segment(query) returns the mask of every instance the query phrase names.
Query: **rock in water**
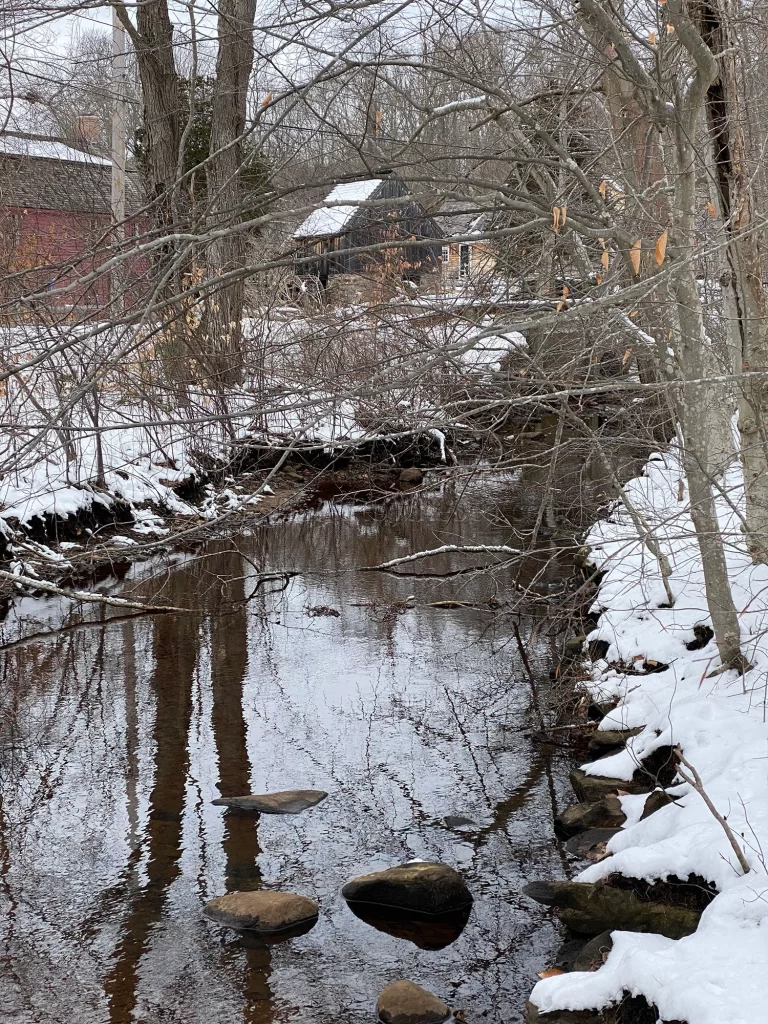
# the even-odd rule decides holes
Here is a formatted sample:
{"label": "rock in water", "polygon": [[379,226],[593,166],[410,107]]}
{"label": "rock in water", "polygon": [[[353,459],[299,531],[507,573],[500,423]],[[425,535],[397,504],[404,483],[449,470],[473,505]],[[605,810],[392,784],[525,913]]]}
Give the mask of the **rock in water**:
{"label": "rock in water", "polygon": [[462,877],[453,869],[443,864],[431,862],[414,862],[361,876],[346,884],[342,890],[345,900],[391,907],[423,914],[447,914],[472,904],[472,897]]}
{"label": "rock in water", "polygon": [[258,890],[260,891],[235,892],[213,899],[206,904],[203,913],[210,921],[238,930],[245,930],[267,935],[279,933],[317,919],[319,911],[317,904],[309,898],[292,893]]}
{"label": "rock in water", "polygon": [[320,803],[328,796],[327,792],[312,790],[289,790],[268,794],[255,794],[233,797],[222,797],[211,802],[215,806],[223,806],[236,811],[248,813],[287,814],[297,814]]}
{"label": "rock in water", "polygon": [[377,1005],[378,1018],[386,1024],[441,1024],[448,1018],[450,1011],[449,1006],[431,992],[408,980],[402,980],[389,985],[380,994]]}

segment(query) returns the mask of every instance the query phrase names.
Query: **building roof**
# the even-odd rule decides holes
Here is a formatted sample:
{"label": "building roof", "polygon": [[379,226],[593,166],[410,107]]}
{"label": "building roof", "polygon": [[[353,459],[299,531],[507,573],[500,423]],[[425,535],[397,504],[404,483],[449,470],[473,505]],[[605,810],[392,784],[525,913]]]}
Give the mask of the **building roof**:
{"label": "building roof", "polygon": [[[111,215],[111,166],[110,161],[51,138],[0,134],[0,207],[25,208],[106,215]],[[126,206],[128,214],[137,211],[144,203],[139,175],[129,172],[126,177]]]}
{"label": "building roof", "polygon": [[439,211],[432,215],[445,238],[458,237],[470,235],[480,235],[486,226],[487,213],[476,205],[472,200],[460,198],[447,198],[442,204]]}
{"label": "building roof", "polygon": [[368,179],[368,180],[339,184],[326,196],[325,203],[338,203],[343,205],[324,206],[311,212],[294,233],[294,239],[316,238],[332,236],[341,233],[348,225],[362,204],[372,198],[382,183],[383,179]]}

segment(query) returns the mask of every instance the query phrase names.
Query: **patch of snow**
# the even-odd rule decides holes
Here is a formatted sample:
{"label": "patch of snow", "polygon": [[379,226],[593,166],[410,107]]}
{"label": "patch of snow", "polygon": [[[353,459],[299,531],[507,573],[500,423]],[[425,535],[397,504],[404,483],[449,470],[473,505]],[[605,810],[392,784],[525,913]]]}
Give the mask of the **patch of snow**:
{"label": "patch of snow", "polygon": [[110,161],[101,157],[71,147],[62,142],[45,140],[29,139],[6,135],[0,135],[0,152],[8,155],[82,163],[106,166],[110,166]]}
{"label": "patch of snow", "polygon": [[370,179],[361,181],[339,184],[330,192],[324,201],[325,205],[311,212],[294,234],[294,239],[331,236],[340,233],[359,208],[360,204],[368,200],[382,183],[382,179]]}

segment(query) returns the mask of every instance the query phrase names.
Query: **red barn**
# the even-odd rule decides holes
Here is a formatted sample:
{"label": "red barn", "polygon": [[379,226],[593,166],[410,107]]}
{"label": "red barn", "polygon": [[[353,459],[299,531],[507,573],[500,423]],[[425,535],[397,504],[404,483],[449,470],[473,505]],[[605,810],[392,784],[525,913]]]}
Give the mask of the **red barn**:
{"label": "red barn", "polygon": [[[22,315],[30,303],[26,296],[67,285],[90,273],[98,266],[111,239],[111,163],[106,159],[51,138],[6,133],[0,135],[0,275],[2,279],[0,298],[8,315]],[[53,299],[53,306],[95,311],[109,300],[110,282],[106,274]],[[126,209],[129,217],[143,206],[137,175],[128,174],[126,185]],[[136,222],[129,220],[125,232],[131,235]],[[135,276],[142,269],[135,265],[127,271]]]}

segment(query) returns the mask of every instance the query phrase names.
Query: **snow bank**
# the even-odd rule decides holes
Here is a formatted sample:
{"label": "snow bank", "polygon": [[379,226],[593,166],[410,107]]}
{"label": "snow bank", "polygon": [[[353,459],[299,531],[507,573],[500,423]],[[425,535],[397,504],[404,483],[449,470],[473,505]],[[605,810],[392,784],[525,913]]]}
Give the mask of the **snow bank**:
{"label": "snow bank", "polygon": [[[623,992],[643,996],[657,1007],[662,1019],[699,1024],[762,1024],[766,1019],[766,978],[768,974],[768,731],[765,717],[768,688],[768,568],[750,563],[739,526],[744,504],[741,470],[735,466],[726,477],[718,510],[735,602],[739,611],[744,651],[754,667],[743,679],[736,671],[711,675],[720,662],[714,641],[699,650],[687,650],[695,625],[709,624],[700,557],[689,513],[688,492],[676,450],[651,459],[644,475],[626,485],[629,497],[651,523],[672,567],[673,608],[661,607],[666,600],[657,563],[638,539],[625,512],[618,510],[594,528],[587,540],[604,575],[596,605],[601,614],[598,628],[587,639],[608,641],[606,660],[595,665],[589,686],[597,697],[618,696],[619,706],[601,722],[600,729],[645,727],[621,753],[583,767],[589,774],[630,779],[640,759],[660,745],[678,744],[699,773],[707,793],[733,829],[752,869],[743,876],[724,832],[699,795],[685,782],[669,790],[680,799],[639,822],[644,797],[622,797],[629,824],[608,843],[609,857],[583,871],[578,880],[592,882],[615,871],[650,881],[695,873],[715,883],[720,893],[703,913],[697,933],[677,941],[658,936],[616,932],[608,961],[598,972],[565,974],[538,982],[530,998],[540,1010],[601,1008],[620,999]],[[664,671],[641,675],[645,657],[669,665]]]}

